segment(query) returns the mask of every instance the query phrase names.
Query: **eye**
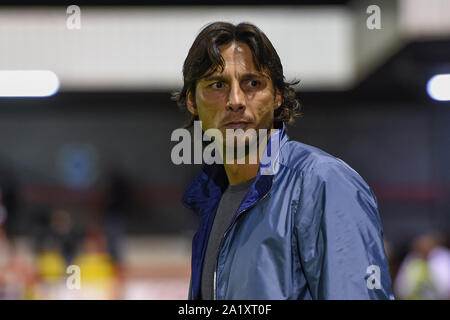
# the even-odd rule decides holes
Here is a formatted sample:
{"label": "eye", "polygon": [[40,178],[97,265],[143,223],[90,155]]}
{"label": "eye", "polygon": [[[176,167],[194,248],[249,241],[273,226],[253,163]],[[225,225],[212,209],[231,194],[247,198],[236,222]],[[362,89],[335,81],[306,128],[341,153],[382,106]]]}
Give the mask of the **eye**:
{"label": "eye", "polygon": [[259,86],[260,82],[261,81],[255,80],[251,80],[249,83],[251,87],[255,87]]}
{"label": "eye", "polygon": [[219,81],[217,82],[212,83],[214,84],[209,85],[214,88],[219,89],[223,87],[223,83]]}

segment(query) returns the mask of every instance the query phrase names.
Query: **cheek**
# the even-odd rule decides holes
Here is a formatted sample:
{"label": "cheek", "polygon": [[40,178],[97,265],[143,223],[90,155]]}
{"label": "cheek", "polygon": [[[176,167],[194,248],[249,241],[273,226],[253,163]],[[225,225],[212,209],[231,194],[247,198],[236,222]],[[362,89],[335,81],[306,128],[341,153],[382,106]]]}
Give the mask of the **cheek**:
{"label": "cheek", "polygon": [[202,100],[203,100],[207,103],[215,103],[215,104],[219,103],[225,99],[226,99],[226,94],[225,90],[210,90],[206,89],[202,91],[201,96]]}
{"label": "cheek", "polygon": [[197,104],[198,108],[198,112],[199,118],[202,122],[202,128],[205,130],[216,127],[216,123],[219,117],[218,109],[217,106],[211,105],[213,104],[208,104],[203,101]]}
{"label": "cheek", "polygon": [[271,127],[273,122],[274,116],[274,110],[273,106],[274,106],[273,96],[271,95],[266,95],[261,99],[259,99],[258,103],[255,105],[259,106],[256,109],[257,127],[260,129],[267,129]]}
{"label": "cheek", "polygon": [[224,104],[222,103],[226,103],[227,97],[226,90],[224,89],[220,90],[214,89],[207,87],[202,87],[198,89],[198,100],[206,105],[214,105],[218,106]]}
{"label": "cheek", "polygon": [[261,123],[262,127],[267,128],[271,127],[273,122],[274,118],[273,110],[271,108],[270,110],[266,110],[266,111],[261,117]]}
{"label": "cheek", "polygon": [[264,95],[266,96],[262,97],[258,104],[259,108],[258,109],[258,113],[261,118],[268,118],[273,117],[274,109],[274,105],[273,96],[271,95]]}

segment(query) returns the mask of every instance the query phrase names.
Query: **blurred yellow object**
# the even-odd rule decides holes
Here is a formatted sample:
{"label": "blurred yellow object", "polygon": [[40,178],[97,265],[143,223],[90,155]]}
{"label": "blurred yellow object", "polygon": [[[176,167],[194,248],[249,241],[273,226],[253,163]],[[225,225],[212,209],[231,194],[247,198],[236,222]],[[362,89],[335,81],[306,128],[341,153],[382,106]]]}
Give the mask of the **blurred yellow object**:
{"label": "blurred yellow object", "polygon": [[83,253],[73,262],[80,267],[81,275],[81,286],[82,294],[84,299],[114,299],[116,282],[114,265],[109,255],[105,253]]}
{"label": "blurred yellow object", "polygon": [[37,266],[39,274],[41,275],[43,279],[49,282],[58,282],[65,273],[66,264],[61,254],[55,251],[47,251],[37,256]]}
{"label": "blurred yellow object", "polygon": [[417,258],[411,260],[406,270],[406,277],[411,285],[411,291],[408,296],[404,297],[407,299],[412,300],[435,299],[436,294],[435,289],[432,283],[430,276],[429,268],[426,260]]}
{"label": "blurred yellow object", "polygon": [[108,254],[102,253],[84,253],[77,258],[74,263],[80,267],[81,273],[82,283],[102,282],[107,282],[115,276],[115,271],[113,263]]}

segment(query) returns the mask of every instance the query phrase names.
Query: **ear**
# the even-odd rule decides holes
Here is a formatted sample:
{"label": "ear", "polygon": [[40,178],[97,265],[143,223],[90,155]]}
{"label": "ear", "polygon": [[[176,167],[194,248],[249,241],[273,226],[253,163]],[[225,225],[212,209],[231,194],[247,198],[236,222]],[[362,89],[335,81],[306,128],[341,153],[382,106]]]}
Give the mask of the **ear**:
{"label": "ear", "polygon": [[189,91],[188,89],[186,102],[189,112],[196,116],[198,115],[198,112],[195,101],[194,102],[193,96],[190,90]]}
{"label": "ear", "polygon": [[274,110],[278,109],[281,106],[282,102],[282,96],[281,92],[277,89],[276,88],[275,99]]}

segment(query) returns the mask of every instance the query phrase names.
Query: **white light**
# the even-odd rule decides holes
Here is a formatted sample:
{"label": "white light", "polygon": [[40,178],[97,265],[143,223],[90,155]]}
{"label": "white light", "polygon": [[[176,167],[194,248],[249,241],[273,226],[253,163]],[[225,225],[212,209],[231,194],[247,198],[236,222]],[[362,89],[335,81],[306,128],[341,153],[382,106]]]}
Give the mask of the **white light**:
{"label": "white light", "polygon": [[450,101],[450,74],[440,74],[434,76],[428,81],[427,86],[427,91],[430,97],[435,100],[442,101]]}
{"label": "white light", "polygon": [[45,97],[53,95],[58,91],[60,84],[58,78],[54,72],[46,70],[0,70],[0,97]]}

